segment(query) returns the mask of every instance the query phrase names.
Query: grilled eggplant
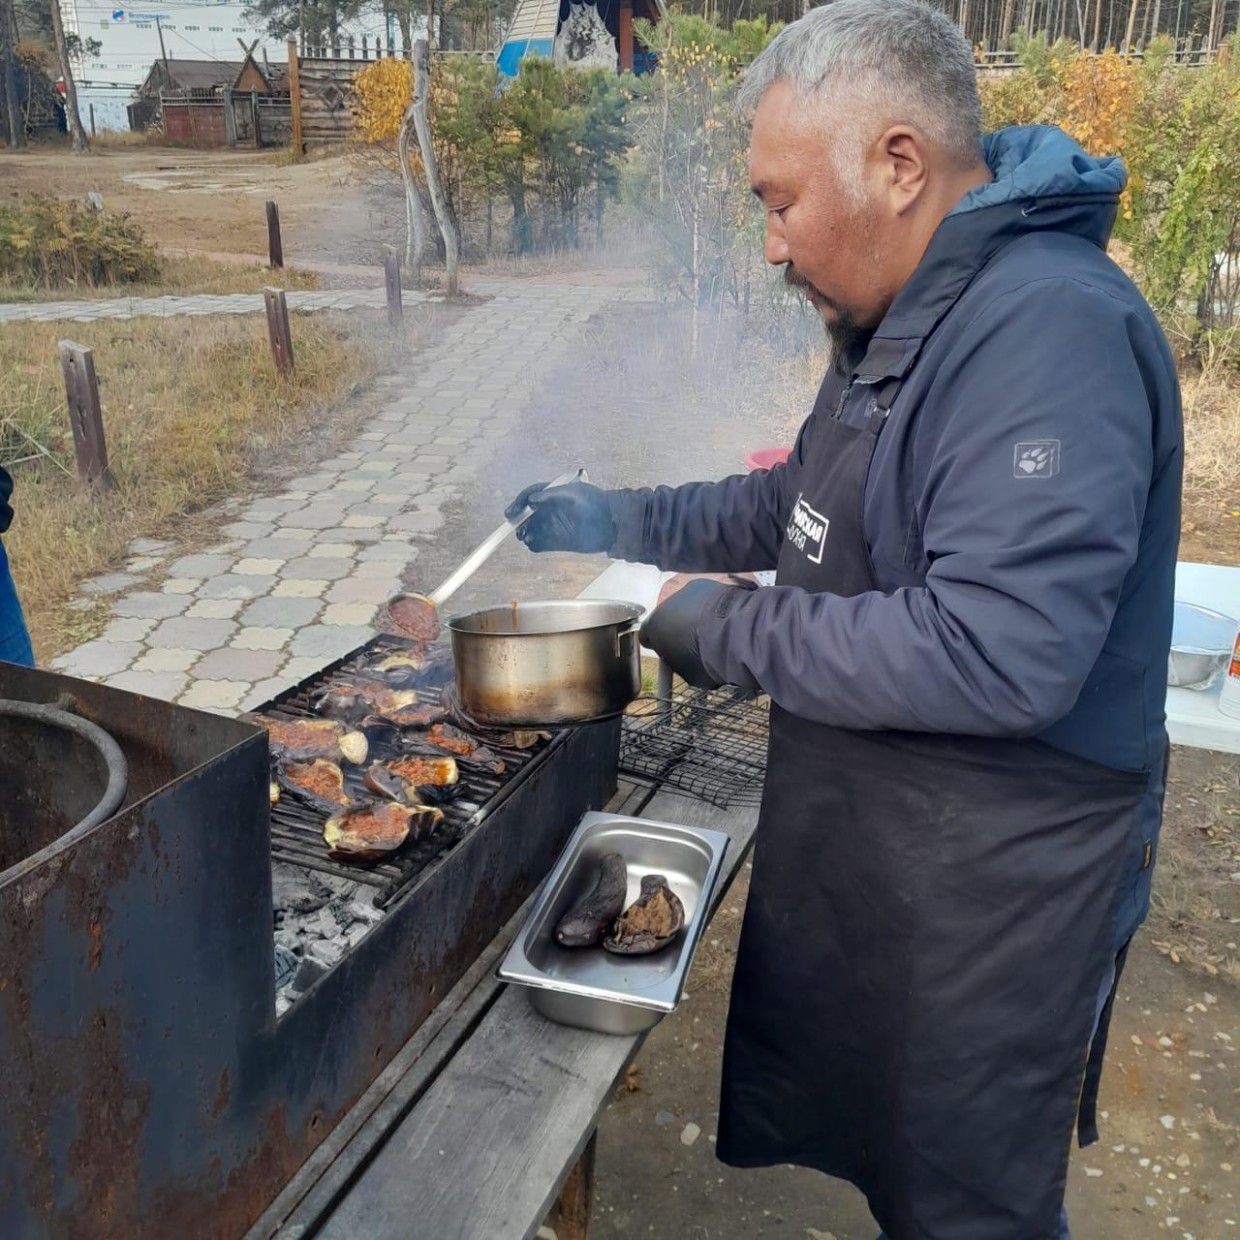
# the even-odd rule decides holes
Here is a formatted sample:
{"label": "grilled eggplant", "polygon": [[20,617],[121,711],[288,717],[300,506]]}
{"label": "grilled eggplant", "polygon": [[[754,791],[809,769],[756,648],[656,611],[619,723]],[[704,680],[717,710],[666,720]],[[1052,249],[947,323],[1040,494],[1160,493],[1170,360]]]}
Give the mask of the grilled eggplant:
{"label": "grilled eggplant", "polygon": [[332,718],[364,723],[369,719],[385,719],[399,727],[423,728],[436,723],[444,718],[444,711],[437,701],[424,699],[415,689],[395,689],[381,681],[371,680],[333,682],[321,693],[316,702],[318,712]]}
{"label": "grilled eggplant", "polygon": [[[423,737],[429,743],[440,749],[458,756],[468,757],[485,748],[477,738],[449,724],[436,722]],[[491,757],[490,751],[486,751],[487,757]]]}
{"label": "grilled eggplant", "polygon": [[455,785],[459,780],[459,769],[455,759],[448,756],[439,756],[431,757],[414,755],[397,759],[386,764],[389,771],[394,775],[415,786],[434,785]]}
{"label": "grilled eggplant", "polygon": [[659,950],[669,944],[685,926],[685,914],[683,904],[671,889],[665,876],[658,874],[648,874],[642,878],[639,898],[617,919],[612,933],[603,939],[603,947],[608,951],[619,954],[646,954]]}
{"label": "grilled eggplant", "polygon": [[391,802],[362,801],[350,806],[328,820],[324,826],[323,837],[332,858],[349,861],[374,861],[390,854],[400,848],[414,831],[414,824],[420,813],[416,809]]}
{"label": "grilled eggplant", "polygon": [[348,731],[342,723],[336,720],[278,719],[262,715],[251,715],[246,718],[268,730],[270,746],[284,759],[297,762],[320,758],[336,762],[343,760],[359,766],[365,762],[369,747],[364,733]]}
{"label": "grilled eggplant", "polygon": [[383,798],[400,803],[414,804],[419,802],[416,786],[394,774],[384,763],[376,762],[369,767],[364,778],[364,785],[370,791]]}
{"label": "grilled eggplant", "polygon": [[613,927],[624,906],[627,883],[627,870],[622,854],[610,853],[601,858],[597,875],[593,886],[565,915],[556,926],[555,935],[557,942],[566,947],[588,947],[597,945]]}
{"label": "grilled eggplant", "polygon": [[278,770],[277,779],[290,792],[303,798],[337,807],[350,805],[351,799],[345,791],[343,771],[336,763],[323,759],[315,759],[306,763],[282,763]]}

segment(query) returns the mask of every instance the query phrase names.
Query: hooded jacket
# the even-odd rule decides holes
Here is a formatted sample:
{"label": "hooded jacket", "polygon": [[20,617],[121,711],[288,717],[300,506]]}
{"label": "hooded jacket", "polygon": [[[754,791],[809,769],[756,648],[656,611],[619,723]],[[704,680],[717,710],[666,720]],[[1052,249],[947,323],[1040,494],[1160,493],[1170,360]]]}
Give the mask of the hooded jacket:
{"label": "hooded jacket", "polygon": [[[893,375],[905,380],[877,444],[865,490],[863,524],[880,589],[849,599],[782,586],[727,594],[725,606],[705,612],[697,634],[703,663],[724,681],[759,686],[793,715],[839,727],[1037,738],[1087,760],[1151,775],[1147,814],[1151,843],[1158,827],[1167,744],[1164,705],[1180,516],[1182,444],[1178,380],[1172,355],[1150,306],[1104,251],[1126,177],[1119,159],[1093,159],[1057,128],[1005,129],[983,140],[993,181],[970,192],[945,219],[856,364],[827,377],[786,465],[713,483],[612,493],[618,536],[611,555],[679,571],[772,570],[796,505],[807,446],[824,419],[867,415],[857,391]],[[1133,928],[1144,914],[1146,891],[1140,884],[1127,913]]]}

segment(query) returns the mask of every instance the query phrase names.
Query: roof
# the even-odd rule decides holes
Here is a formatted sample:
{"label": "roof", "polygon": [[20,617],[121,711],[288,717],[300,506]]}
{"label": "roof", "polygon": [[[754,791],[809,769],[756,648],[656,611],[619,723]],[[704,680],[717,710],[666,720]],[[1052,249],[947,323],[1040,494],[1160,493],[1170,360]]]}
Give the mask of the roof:
{"label": "roof", "polygon": [[[210,91],[219,87],[230,86],[237,78],[243,66],[244,61],[193,60],[170,57],[166,60],[167,80],[173,89],[189,91],[200,90]],[[161,58],[155,61],[139,89],[139,93],[155,93],[163,83],[165,60]]]}

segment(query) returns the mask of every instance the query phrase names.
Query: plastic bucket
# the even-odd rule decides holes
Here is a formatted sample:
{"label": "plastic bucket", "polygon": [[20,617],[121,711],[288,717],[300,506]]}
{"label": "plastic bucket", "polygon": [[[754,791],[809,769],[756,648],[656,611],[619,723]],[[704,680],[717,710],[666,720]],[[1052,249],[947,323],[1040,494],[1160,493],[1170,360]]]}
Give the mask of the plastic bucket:
{"label": "plastic bucket", "polygon": [[754,450],[747,454],[744,462],[747,470],[752,471],[762,469],[769,469],[778,464],[784,463],[790,455],[791,448],[786,447],[768,447]]}

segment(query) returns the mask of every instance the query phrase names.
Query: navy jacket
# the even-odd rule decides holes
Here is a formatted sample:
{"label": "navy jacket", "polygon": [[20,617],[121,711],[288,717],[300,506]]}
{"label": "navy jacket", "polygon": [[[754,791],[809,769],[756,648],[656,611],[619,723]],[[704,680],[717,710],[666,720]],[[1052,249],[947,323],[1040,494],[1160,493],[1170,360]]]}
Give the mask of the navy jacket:
{"label": "navy jacket", "polygon": [[994,181],[967,194],[936,232],[921,263],[848,375],[830,374],[786,466],[712,483],[612,493],[619,535],[611,555],[685,572],[772,569],[799,491],[798,474],[818,421],[833,414],[848,384],[904,373],[906,379],[878,443],[865,493],[864,526],[881,590],[847,599],[776,586],[744,595],[723,615],[704,615],[698,638],[705,665],[729,682],[758,684],[793,714],[845,728],[935,731],[969,735],[1032,736],[1105,766],[1151,772],[1150,818],[1156,828],[1166,745],[1164,702],[1179,529],[1182,446],[1178,382],[1173,357],[1149,305],[1104,252],[1125,176],[1119,159],[1093,159],[1057,128],[1006,129],[984,140]]}
{"label": "navy jacket", "polygon": [[11,495],[13,485],[11,477],[4,468],[0,466],[0,533],[7,531],[11,522],[13,513],[8,501]]}

